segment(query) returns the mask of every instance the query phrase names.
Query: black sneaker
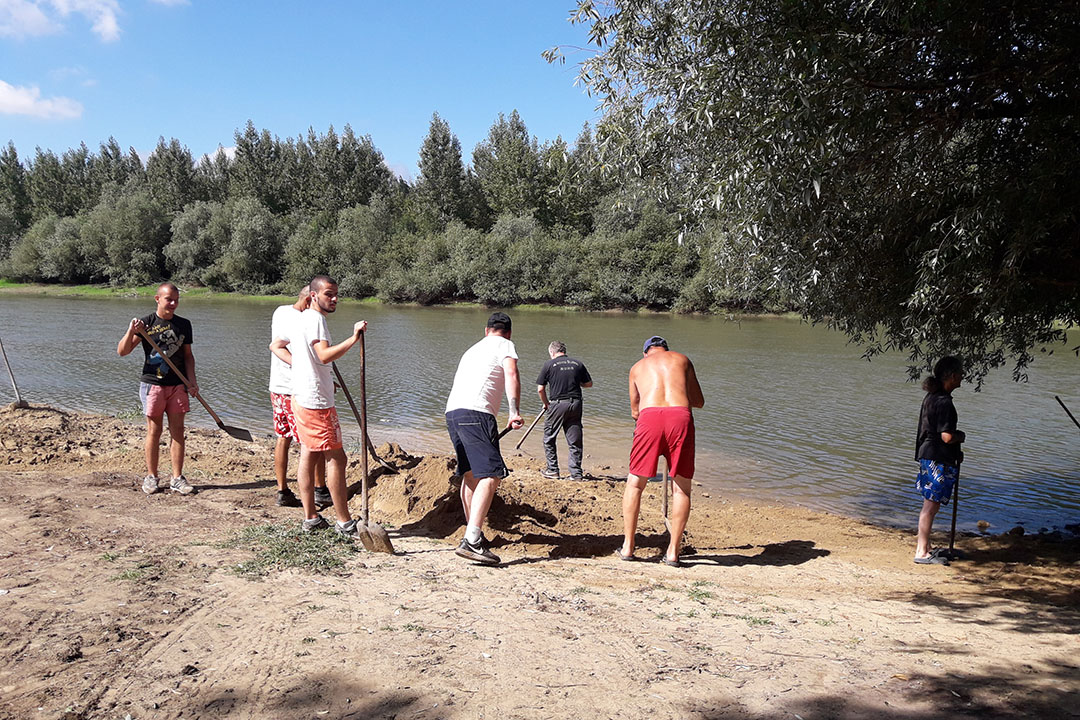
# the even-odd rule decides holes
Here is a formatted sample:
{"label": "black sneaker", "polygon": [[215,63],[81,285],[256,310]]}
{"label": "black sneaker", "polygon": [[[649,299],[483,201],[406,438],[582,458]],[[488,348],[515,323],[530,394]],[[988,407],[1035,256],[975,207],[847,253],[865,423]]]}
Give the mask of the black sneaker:
{"label": "black sneaker", "polygon": [[298,507],[302,504],[292,491],[288,489],[277,492],[276,506],[284,507]]}
{"label": "black sneaker", "polygon": [[557,470],[544,469],[541,473],[542,477],[549,479],[561,479],[558,470]]}
{"label": "black sneaker", "polygon": [[314,501],[318,509],[320,510],[333,505],[332,497],[328,490],[324,487],[316,487],[314,493]]}
{"label": "black sneaker", "polygon": [[499,557],[491,552],[487,547],[487,543],[483,537],[475,544],[469,542],[464,537],[455,552],[459,556],[486,565],[497,565],[501,562]]}

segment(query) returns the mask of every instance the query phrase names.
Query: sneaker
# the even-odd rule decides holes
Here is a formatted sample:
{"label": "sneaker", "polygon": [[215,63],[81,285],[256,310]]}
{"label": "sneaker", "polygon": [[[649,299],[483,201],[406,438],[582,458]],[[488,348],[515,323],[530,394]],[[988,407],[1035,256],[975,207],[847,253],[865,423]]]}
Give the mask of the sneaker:
{"label": "sneaker", "polygon": [[284,507],[298,507],[302,504],[292,491],[288,489],[277,492],[276,506]]}
{"label": "sneaker", "polygon": [[145,494],[149,495],[157,493],[159,490],[159,479],[154,475],[147,474],[142,481],[142,489]]}
{"label": "sneaker", "polygon": [[323,487],[316,487],[314,491],[314,501],[318,509],[322,509],[333,505],[332,497],[327,488]]}
{"label": "sneaker", "polygon": [[579,474],[580,475],[571,475],[570,478],[573,481],[584,481],[584,478],[585,479],[583,475]]}
{"label": "sneaker", "polygon": [[500,562],[500,558],[488,549],[485,539],[481,535],[481,539],[475,544],[469,542],[464,537],[455,552],[458,556],[478,562],[485,565],[498,565]]}
{"label": "sneaker", "polygon": [[187,480],[183,474],[179,476],[175,477],[170,481],[170,488],[173,492],[177,492],[183,495],[188,495],[194,493],[195,489]]}
{"label": "sneaker", "polygon": [[353,519],[343,524],[337,521],[335,524],[335,530],[340,535],[348,538],[355,539],[359,537],[358,525],[356,519]]}
{"label": "sneaker", "polygon": [[549,479],[560,479],[560,474],[557,470],[544,469],[541,473],[542,477]]}
{"label": "sneaker", "polygon": [[329,527],[329,523],[320,515],[317,514],[315,518],[302,520],[302,531],[305,533],[310,533],[315,531],[324,529]]}

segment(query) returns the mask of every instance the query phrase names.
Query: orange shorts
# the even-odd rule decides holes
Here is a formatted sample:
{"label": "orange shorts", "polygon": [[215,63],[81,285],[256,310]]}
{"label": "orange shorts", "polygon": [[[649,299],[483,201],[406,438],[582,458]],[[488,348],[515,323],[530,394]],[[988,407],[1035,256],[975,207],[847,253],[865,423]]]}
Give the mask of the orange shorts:
{"label": "orange shorts", "polygon": [[306,450],[318,452],[343,448],[342,434],[336,408],[316,409],[307,409],[293,402],[292,409],[296,424],[296,429],[299,441]]}
{"label": "orange shorts", "polygon": [[651,407],[641,410],[637,421],[630,455],[629,472],[640,477],[652,477],[656,475],[659,456],[664,456],[667,460],[670,474],[690,479],[694,478],[695,430],[691,410],[685,407]]}

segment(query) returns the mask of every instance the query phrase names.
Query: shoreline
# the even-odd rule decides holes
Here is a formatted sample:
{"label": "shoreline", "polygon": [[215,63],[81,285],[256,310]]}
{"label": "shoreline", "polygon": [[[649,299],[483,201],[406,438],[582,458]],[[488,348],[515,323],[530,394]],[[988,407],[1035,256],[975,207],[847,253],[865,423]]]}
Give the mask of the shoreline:
{"label": "shoreline", "polygon": [[[5,294],[26,296],[41,295],[49,297],[101,299],[127,299],[152,298],[157,285],[118,287],[102,284],[71,285],[17,282],[0,279],[0,296]],[[593,310],[570,305],[522,304],[508,307],[516,312],[547,311],[560,311],[566,313],[666,315],[678,315],[746,320],[775,318],[802,319],[797,311],[775,312],[726,309],[708,313],[678,313],[672,310],[653,310],[646,308],[629,309],[615,308]],[[252,295],[235,292],[214,291],[205,287],[181,288],[181,298],[186,301],[223,300],[263,303],[292,303],[296,298],[291,295]],[[355,305],[383,305],[393,307],[454,308],[487,309],[493,307],[474,302],[435,303],[426,305],[414,302],[391,302],[371,296],[363,298],[341,298],[338,304]]]}
{"label": "shoreline", "polygon": [[[1069,718],[1077,705],[1075,639],[1080,631],[1080,543],[1007,536],[959,538],[968,558],[946,567],[914,565],[911,535],[824,513],[765,505],[701,500],[691,513],[682,569],[656,562],[666,543],[657,486],[645,489],[636,562],[620,562],[622,483],[615,478],[573,483],[544,480],[533,458],[508,458],[513,471],[495,497],[486,531],[503,565],[482,568],[453,554],[463,527],[451,457],[413,454],[386,442],[377,450],[397,472],[373,471],[371,518],[388,529],[396,554],[368,553],[328,532],[302,536],[299,509],[275,507],[271,441],[241,443],[216,430],[189,430],[185,473],[199,491],[191,496],[141,493],[143,429],[114,418],[35,406],[24,410],[0,409],[0,517],[6,542],[0,549],[0,688],[6,697],[0,720],[28,717],[73,720],[107,717],[280,717],[541,718],[566,717],[778,720],[789,717],[945,720],[959,716]],[[347,476],[352,492],[359,486],[358,458],[352,457]],[[359,493],[349,503],[359,513]]]}

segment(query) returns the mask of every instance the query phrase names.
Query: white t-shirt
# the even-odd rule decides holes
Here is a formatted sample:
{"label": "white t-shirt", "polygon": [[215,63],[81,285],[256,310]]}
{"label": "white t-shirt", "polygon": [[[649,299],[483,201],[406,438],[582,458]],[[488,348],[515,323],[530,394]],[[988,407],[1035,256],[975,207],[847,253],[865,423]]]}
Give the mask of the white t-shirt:
{"label": "white t-shirt", "polygon": [[[271,361],[269,385],[269,391],[273,393],[292,395],[291,366],[283,361],[271,352]],[[275,310],[272,317],[271,332],[271,340],[287,337],[288,327],[297,321],[302,313],[290,305],[282,305]]]}
{"label": "white t-shirt", "polygon": [[465,352],[460,361],[455,376],[453,386],[446,405],[446,412],[459,409],[468,409],[497,415],[505,389],[505,373],[502,363],[505,358],[517,358],[515,346],[511,341],[501,336],[492,334],[486,336]]}
{"label": "white t-shirt", "polygon": [[309,308],[298,315],[293,322],[287,324],[279,338],[288,341],[292,360],[292,401],[306,409],[323,409],[335,407],[332,370],[331,365],[322,363],[315,353],[313,344],[321,340],[331,343],[325,316],[313,309]]}

